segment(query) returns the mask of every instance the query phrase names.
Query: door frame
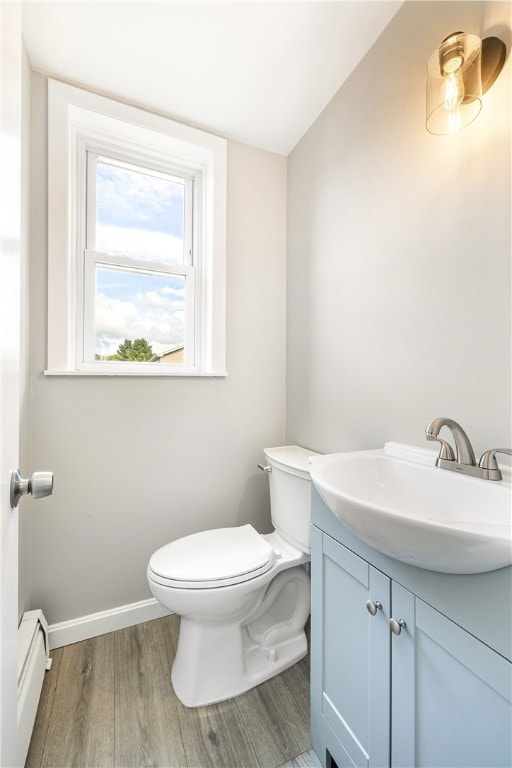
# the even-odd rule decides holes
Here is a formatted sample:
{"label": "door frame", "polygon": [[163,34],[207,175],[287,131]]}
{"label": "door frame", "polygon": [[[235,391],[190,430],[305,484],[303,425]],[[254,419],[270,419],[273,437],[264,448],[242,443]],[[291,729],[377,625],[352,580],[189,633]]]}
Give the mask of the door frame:
{"label": "door frame", "polygon": [[20,276],[22,229],[21,216],[21,125],[22,59],[21,3],[17,0],[6,3],[0,2],[0,330],[0,617],[0,766],[17,766],[24,760],[19,751],[17,725],[17,648],[18,626],[18,511],[10,509],[10,473],[19,464],[20,390]]}

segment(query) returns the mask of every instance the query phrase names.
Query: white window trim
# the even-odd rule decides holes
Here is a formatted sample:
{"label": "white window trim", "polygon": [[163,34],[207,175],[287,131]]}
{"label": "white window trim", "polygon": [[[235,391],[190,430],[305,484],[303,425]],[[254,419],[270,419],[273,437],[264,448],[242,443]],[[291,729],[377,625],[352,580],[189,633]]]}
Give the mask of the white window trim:
{"label": "white window trim", "polygon": [[[226,140],[170,120],[57,81],[48,80],[48,352],[47,375],[194,376],[226,376],[225,316],[226,252]],[[85,150],[106,154],[110,148],[114,156],[130,162],[145,156],[152,166],[168,172],[171,167],[188,169],[194,180],[194,193],[201,220],[201,295],[196,297],[203,310],[195,330],[199,362],[193,366],[175,366],[160,364],[126,363],[110,365],[105,361],[84,365],[77,355],[80,351],[77,300],[83,279],[77,268],[79,248],[85,250],[86,231],[84,191],[86,174]],[[194,222],[194,238],[199,237],[198,222]]]}

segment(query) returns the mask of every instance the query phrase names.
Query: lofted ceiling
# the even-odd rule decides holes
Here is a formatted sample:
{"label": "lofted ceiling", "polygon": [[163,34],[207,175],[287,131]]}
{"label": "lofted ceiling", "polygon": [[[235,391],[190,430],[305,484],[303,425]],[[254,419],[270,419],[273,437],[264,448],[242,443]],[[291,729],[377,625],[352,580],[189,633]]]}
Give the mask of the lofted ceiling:
{"label": "lofted ceiling", "polygon": [[36,70],[237,140],[287,155],[319,115],[398,10],[402,2],[360,0],[349,2],[240,0],[232,2],[182,0],[95,2],[23,1],[23,32],[31,64]]}

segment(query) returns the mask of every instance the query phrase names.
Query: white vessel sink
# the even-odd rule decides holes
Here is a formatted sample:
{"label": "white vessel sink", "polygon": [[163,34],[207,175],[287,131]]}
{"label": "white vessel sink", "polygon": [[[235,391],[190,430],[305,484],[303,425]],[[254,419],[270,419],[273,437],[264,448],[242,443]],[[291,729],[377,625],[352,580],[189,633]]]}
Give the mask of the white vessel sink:
{"label": "white vessel sink", "polygon": [[311,477],[322,498],[331,511],[357,536],[372,547],[400,561],[425,569],[447,573],[469,574],[495,570],[512,564],[511,501],[511,470],[502,467],[503,481],[492,481],[464,476],[435,467],[436,452],[388,442],[384,449],[320,456],[312,460]]}

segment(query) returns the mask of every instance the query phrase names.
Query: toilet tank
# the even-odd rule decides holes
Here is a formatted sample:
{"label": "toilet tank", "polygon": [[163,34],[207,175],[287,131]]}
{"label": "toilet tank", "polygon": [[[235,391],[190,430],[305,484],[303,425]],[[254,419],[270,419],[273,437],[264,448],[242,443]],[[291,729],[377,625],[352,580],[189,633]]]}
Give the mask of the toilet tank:
{"label": "toilet tank", "polygon": [[277,532],[281,537],[304,553],[310,553],[311,491],[310,468],[309,458],[319,454],[298,446],[283,446],[264,449],[264,455],[271,470],[269,474],[271,510],[272,523]]}

